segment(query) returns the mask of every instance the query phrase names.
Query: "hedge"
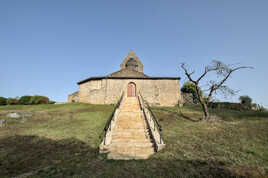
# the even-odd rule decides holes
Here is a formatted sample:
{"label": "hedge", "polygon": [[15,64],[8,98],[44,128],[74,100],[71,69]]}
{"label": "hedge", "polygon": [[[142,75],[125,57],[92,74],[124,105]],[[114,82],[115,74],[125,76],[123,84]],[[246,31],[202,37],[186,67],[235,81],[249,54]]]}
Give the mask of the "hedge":
{"label": "hedge", "polygon": [[0,98],[0,105],[6,105],[7,103],[7,98],[1,97]]}
{"label": "hedge", "polygon": [[7,101],[7,105],[17,105],[19,101],[19,99],[15,98],[8,98]]}
{"label": "hedge", "polygon": [[31,96],[25,95],[27,96],[23,96],[18,99],[16,98],[8,98],[0,97],[0,105],[29,105],[46,104],[54,104],[55,102],[49,100],[49,98],[45,96],[38,96],[40,95]]}
{"label": "hedge", "polygon": [[32,96],[22,96],[19,100],[19,104],[24,105],[30,105],[31,104],[31,100]]}
{"label": "hedge", "polygon": [[49,98],[44,96],[40,96],[36,95],[37,96],[32,96],[30,102],[30,103],[34,105],[35,104],[49,104]]}

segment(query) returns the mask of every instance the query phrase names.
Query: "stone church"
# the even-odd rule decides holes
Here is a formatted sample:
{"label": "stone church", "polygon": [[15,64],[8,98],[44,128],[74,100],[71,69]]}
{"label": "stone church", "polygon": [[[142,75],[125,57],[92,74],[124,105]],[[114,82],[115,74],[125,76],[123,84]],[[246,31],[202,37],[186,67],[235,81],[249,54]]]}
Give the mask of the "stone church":
{"label": "stone church", "polygon": [[143,65],[140,59],[136,55],[132,49],[127,56],[123,61],[120,66],[120,70],[103,77],[91,77],[81,81],[77,83],[79,86],[79,90],[76,92],[68,96],[68,102],[78,102],[94,104],[113,104],[117,103],[122,94],[128,97],[136,96],[140,93],[145,100],[152,106],[173,106],[177,104],[182,100],[180,90],[179,82],[181,78],[175,77],[152,77],[144,74],[143,69]]}

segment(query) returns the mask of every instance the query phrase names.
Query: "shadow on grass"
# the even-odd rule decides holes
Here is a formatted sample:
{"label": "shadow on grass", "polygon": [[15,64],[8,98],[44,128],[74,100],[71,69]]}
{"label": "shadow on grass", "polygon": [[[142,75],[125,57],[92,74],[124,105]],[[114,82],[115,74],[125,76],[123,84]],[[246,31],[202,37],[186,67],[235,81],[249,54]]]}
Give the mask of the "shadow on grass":
{"label": "shadow on grass", "polygon": [[[209,111],[211,115],[216,115],[223,119],[221,120],[229,121],[245,119],[248,120],[256,120],[264,118],[267,118],[268,120],[268,112],[266,111],[259,111],[243,110],[243,111],[227,109],[215,109],[209,108]],[[182,108],[184,108],[191,111],[191,110],[193,111],[200,112],[203,116],[203,112],[202,109],[200,105],[187,105]],[[182,117],[189,120],[189,119],[193,121],[200,121],[186,116],[185,118],[185,113],[184,115],[181,109],[177,109],[181,111],[172,111],[178,113],[179,113],[181,117]],[[168,111],[168,109],[163,108],[164,110],[162,111]],[[170,110],[169,112],[171,112]]]}
{"label": "shadow on grass", "polygon": [[176,111],[172,111],[166,108],[157,108],[158,111],[164,111],[172,114],[178,116],[176,117],[182,118],[189,121],[195,122],[199,122],[201,120],[199,119],[194,119],[184,114],[180,108],[176,108]]}
{"label": "shadow on grass", "polygon": [[198,122],[202,119],[199,119],[195,120],[183,114],[183,113],[180,109],[178,113],[177,114],[177,115],[187,120],[194,122]]}
{"label": "shadow on grass", "polygon": [[92,176],[93,177],[248,177],[239,175],[227,167],[227,164],[219,161],[184,160],[165,160],[153,158],[146,160],[117,161],[111,160],[106,160],[105,155],[99,155],[97,148],[92,148],[85,143],[75,139],[58,140],[58,141],[36,136],[13,136],[0,140],[0,177],[11,177],[15,176],[26,177],[71,177],[75,176],[86,177]]}

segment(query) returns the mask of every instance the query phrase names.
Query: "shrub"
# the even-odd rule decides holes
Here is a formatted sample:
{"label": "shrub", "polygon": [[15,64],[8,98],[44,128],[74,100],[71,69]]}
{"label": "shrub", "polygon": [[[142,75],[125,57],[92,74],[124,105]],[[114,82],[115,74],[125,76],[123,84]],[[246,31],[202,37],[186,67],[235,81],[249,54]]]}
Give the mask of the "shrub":
{"label": "shrub", "polygon": [[243,104],[249,106],[252,104],[252,99],[248,96],[240,96],[239,99],[242,105]]}
{"label": "shrub", "polygon": [[187,93],[195,93],[196,91],[194,83],[193,83],[189,81],[185,83],[184,83],[183,87],[181,89],[182,92]]}
{"label": "shrub", "polygon": [[3,97],[0,97],[0,105],[6,105],[7,103],[7,99]]}
{"label": "shrub", "polygon": [[31,99],[30,103],[33,104],[49,104],[49,98],[48,97],[35,95],[36,96],[32,96]]}
{"label": "shrub", "polygon": [[22,96],[19,100],[18,104],[25,105],[30,105],[31,104],[31,100],[32,96]]}
{"label": "shrub", "polygon": [[267,109],[263,106],[258,104],[257,106],[258,110],[258,111],[263,112],[267,111]]}
{"label": "shrub", "polygon": [[[189,81],[185,83],[184,83],[183,87],[181,89],[182,92],[187,93],[192,93],[193,95],[193,101],[194,103],[198,103],[198,100],[197,91],[195,87],[195,84]],[[201,90],[201,95],[203,95],[202,91]]]}
{"label": "shrub", "polygon": [[10,105],[17,105],[19,101],[17,98],[8,98],[7,100],[7,104]]}
{"label": "shrub", "polygon": [[49,101],[49,104],[55,104],[57,102],[53,101]]}

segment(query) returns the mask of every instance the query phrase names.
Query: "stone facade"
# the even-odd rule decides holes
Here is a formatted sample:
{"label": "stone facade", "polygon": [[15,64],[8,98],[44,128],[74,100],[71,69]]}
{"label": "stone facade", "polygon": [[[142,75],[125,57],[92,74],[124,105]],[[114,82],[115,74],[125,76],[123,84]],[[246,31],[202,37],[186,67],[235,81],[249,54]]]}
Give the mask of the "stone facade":
{"label": "stone facade", "polygon": [[111,104],[116,103],[122,94],[122,93],[126,94],[127,92],[128,84],[132,82],[136,84],[136,94],[141,93],[145,100],[151,105],[167,106],[171,106],[176,105],[181,98],[179,86],[179,80],[163,79],[112,79],[106,78],[108,79],[101,79],[97,80],[89,81],[80,85],[79,93],[80,95],[80,102],[95,104]]}
{"label": "stone facade", "polygon": [[96,104],[113,104],[117,102],[122,94],[122,93],[127,94],[128,90],[128,83],[134,83],[136,88],[135,87],[136,97],[140,92],[143,97],[150,105],[156,106],[173,106],[179,103],[182,99],[180,92],[180,88],[179,83],[180,78],[172,77],[149,77],[143,73],[143,67],[140,61],[132,50],[123,62],[122,62],[120,71],[115,72],[104,77],[99,77],[89,78],[78,83],[79,87],[79,91],[73,94],[69,95],[68,102],[77,101],[85,103]]}
{"label": "stone facade", "polygon": [[78,91],[76,92],[75,92],[69,95],[68,97],[68,101],[69,103],[74,102],[79,102],[79,91]]}

